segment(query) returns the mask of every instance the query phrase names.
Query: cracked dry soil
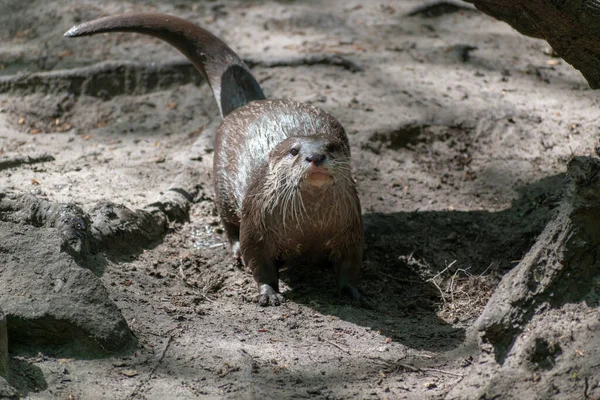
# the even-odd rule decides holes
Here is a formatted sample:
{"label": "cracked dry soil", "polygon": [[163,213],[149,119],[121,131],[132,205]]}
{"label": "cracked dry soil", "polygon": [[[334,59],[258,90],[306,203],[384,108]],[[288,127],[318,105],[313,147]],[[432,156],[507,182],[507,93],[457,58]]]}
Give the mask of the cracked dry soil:
{"label": "cracked dry soil", "polygon": [[[113,343],[108,335],[95,337],[94,349],[46,340],[27,341],[33,333],[18,330],[8,311],[11,385],[29,399],[344,398],[437,399],[504,398],[512,390],[539,398],[600,398],[599,354],[578,347],[582,340],[597,344],[595,335],[538,340],[528,360],[498,359],[473,325],[502,277],[521,261],[555,213],[569,160],[574,156],[592,156],[597,140],[598,96],[573,67],[548,54],[546,43],[522,36],[505,24],[464,5],[421,8],[421,1],[173,1],[40,1],[0,1],[0,217],[4,243],[0,243],[0,279],[10,276],[6,265],[23,265],[21,254],[40,264],[57,262],[48,248],[73,249],[69,268],[90,271],[135,338],[133,346],[117,353],[107,350]],[[366,247],[361,288],[369,300],[360,308],[335,298],[332,271],[292,270],[282,272],[285,305],[261,309],[253,300],[256,289],[252,277],[233,263],[214,207],[212,185],[212,141],[220,119],[211,91],[178,51],[153,38],[134,34],[114,34],[68,41],[61,35],[74,24],[101,16],[128,11],[160,11],[192,20],[221,37],[248,63],[269,98],[288,98],[321,106],[340,120],[349,135],[365,223]],[[71,204],[76,216],[91,226],[87,243],[75,237],[66,247],[46,238],[56,236],[56,221],[34,217],[39,200],[51,205]],[[586,323],[592,333],[599,321],[598,304],[588,300],[553,309],[567,331]],[[8,294],[3,286],[3,309],[17,296],[33,304],[40,299],[30,293]],[[487,386],[501,366],[513,368],[494,388]],[[569,367],[551,369],[566,358]],[[38,278],[50,285],[53,276]],[[34,200],[20,207],[22,197]],[[536,332],[553,329],[541,324]]]}

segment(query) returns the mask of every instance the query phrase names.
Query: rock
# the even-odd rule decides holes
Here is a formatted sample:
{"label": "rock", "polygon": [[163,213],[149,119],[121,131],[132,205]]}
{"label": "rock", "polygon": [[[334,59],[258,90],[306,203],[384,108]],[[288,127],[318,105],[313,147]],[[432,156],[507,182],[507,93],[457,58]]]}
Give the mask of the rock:
{"label": "rock", "polygon": [[131,252],[135,249],[143,248],[154,242],[162,236],[168,227],[167,222],[165,218],[156,219],[154,215],[147,211],[143,210],[131,210],[124,206],[108,202],[104,202],[93,207],[91,221],[93,227],[92,232],[95,238],[96,249],[101,251],[125,253]]}
{"label": "rock", "polygon": [[0,300],[7,317],[8,333],[11,338],[11,348],[19,348],[27,352],[43,349],[46,353],[75,354],[93,356],[125,350],[136,342],[122,314],[110,299],[101,281],[94,273],[101,270],[105,261],[100,255],[92,253],[93,244],[88,217],[78,208],[72,205],[56,204],[27,195],[1,194],[0,199],[0,285]]}
{"label": "rock", "polygon": [[160,195],[153,201],[142,209],[131,210],[122,205],[106,202],[98,204],[91,210],[91,230],[94,237],[95,249],[99,251],[131,253],[158,240],[166,233],[170,222],[183,222],[189,220],[189,210],[196,196],[200,193],[202,186],[198,184],[198,172],[192,169],[184,169],[174,180],[173,186]]}
{"label": "rock", "polygon": [[142,210],[131,210],[123,206],[107,202],[92,207],[91,216],[75,205],[54,203],[28,194],[0,193],[0,288],[0,301],[7,316],[11,347],[28,352],[43,349],[45,353],[72,354],[89,357],[124,351],[135,345],[136,340],[116,305],[110,300],[106,289],[98,277],[104,270],[107,255],[131,254],[158,240],[166,233],[170,221],[179,221],[187,219],[190,205],[201,188],[197,183],[197,171],[183,171],[175,181],[175,185]]}
{"label": "rock", "polygon": [[135,341],[117,306],[108,298],[108,293],[97,276],[84,264],[80,266],[76,257],[65,250],[68,246],[65,239],[56,228],[37,228],[30,226],[13,224],[0,221],[0,242],[3,248],[10,249],[10,253],[0,253],[0,263],[4,268],[0,276],[0,287],[7,289],[0,292],[0,301],[8,317],[8,329],[12,345],[31,351],[36,347],[43,347],[46,352],[72,352],[89,356],[123,350]]}

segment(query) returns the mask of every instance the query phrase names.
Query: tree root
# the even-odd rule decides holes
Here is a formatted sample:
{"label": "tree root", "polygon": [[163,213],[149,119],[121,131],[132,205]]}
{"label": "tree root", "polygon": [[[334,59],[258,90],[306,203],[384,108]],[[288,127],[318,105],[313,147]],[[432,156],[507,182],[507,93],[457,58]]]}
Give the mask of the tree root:
{"label": "tree root", "polygon": [[[109,99],[116,96],[142,94],[190,83],[200,85],[204,80],[187,59],[176,59],[160,63],[144,63],[119,61],[103,62],[97,64],[66,70],[17,74],[8,76],[0,76],[0,93],[9,93],[23,95],[38,93],[67,93],[75,95],[85,95]],[[352,72],[363,71],[362,67],[354,62],[342,56],[335,54],[312,54],[307,56],[267,60],[253,59],[244,60],[249,67],[260,66],[267,68],[271,68],[288,66],[292,67],[306,65],[329,65],[341,67]]]}

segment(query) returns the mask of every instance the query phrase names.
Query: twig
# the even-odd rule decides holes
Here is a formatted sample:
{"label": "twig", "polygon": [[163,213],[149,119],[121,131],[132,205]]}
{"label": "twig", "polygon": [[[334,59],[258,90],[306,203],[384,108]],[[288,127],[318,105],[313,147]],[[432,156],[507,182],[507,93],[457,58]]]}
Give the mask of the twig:
{"label": "twig", "polygon": [[421,368],[408,365],[409,364],[403,364],[399,363],[395,366],[414,372],[436,372],[463,378],[465,375],[453,372],[435,368],[431,368],[425,367]]}
{"label": "twig", "polygon": [[154,374],[162,362],[169,347],[174,337],[174,334],[170,334],[167,343],[164,348],[155,365],[151,369],[147,377],[139,383],[133,391],[128,397],[130,399],[134,398],[134,397],[141,389],[145,384],[151,380]]}
{"label": "twig", "polygon": [[181,278],[184,282],[185,283],[187,283],[187,279],[185,273],[183,269],[183,264],[182,260],[180,260],[179,267],[179,274]]}
{"label": "twig", "polygon": [[348,354],[350,354],[350,351],[347,349],[346,349],[340,345],[332,341],[328,340],[326,340],[326,342],[332,345]]}
{"label": "twig", "polygon": [[398,363],[397,365],[396,363],[396,368],[403,368],[407,370],[409,370],[413,372],[422,372],[422,370],[416,367],[411,366],[407,364]]}
{"label": "twig", "polygon": [[0,171],[6,169],[17,167],[23,164],[33,164],[37,163],[54,161],[56,159],[51,155],[45,153],[40,155],[34,156],[20,156],[9,158],[0,159]]}
{"label": "twig", "polygon": [[214,300],[210,298],[205,294],[204,293],[200,293],[201,296],[207,301],[211,303],[214,303]]}
{"label": "twig", "polygon": [[433,277],[427,280],[428,281],[433,281],[441,275],[445,273],[448,270],[458,261],[456,260],[455,260],[452,262],[441,271]]}
{"label": "twig", "polygon": [[485,275],[488,270],[493,266],[494,262],[491,262],[489,266],[483,271],[478,275],[482,276]]}
{"label": "twig", "polygon": [[420,368],[421,371],[424,371],[437,372],[454,376],[463,378],[465,375],[444,370],[433,368]]}
{"label": "twig", "polygon": [[265,67],[296,66],[307,65],[309,66],[318,64],[338,66],[342,67],[347,70],[354,72],[363,71],[362,67],[354,62],[346,58],[339,55],[323,54],[313,54],[300,57],[265,60],[252,59],[244,60],[250,67],[252,67],[257,65]]}
{"label": "twig", "polygon": [[[458,273],[461,272],[465,273],[465,275],[469,275],[467,271],[471,268],[469,267],[466,269],[457,269],[453,275],[450,282],[450,288],[451,302],[453,306],[455,302],[454,295],[454,284]],[[470,297],[467,293],[467,297],[469,298],[469,303],[470,301]]]}
{"label": "twig", "polygon": [[378,362],[382,363],[389,367],[393,367],[393,364],[390,362],[382,359],[378,357],[366,357],[369,359]]}
{"label": "twig", "polygon": [[415,280],[398,278],[393,276],[394,275],[387,274],[383,272],[380,272],[379,274],[385,277],[393,280],[398,282],[405,283],[422,283],[421,281]]}
{"label": "twig", "polygon": [[431,278],[427,279],[427,282],[431,282],[438,290],[441,295],[444,305],[444,307],[447,307],[447,302],[445,297],[444,292],[436,281],[436,279],[450,269],[457,261],[458,260],[455,260],[447,266],[441,271],[437,274]]}
{"label": "twig", "polygon": [[412,366],[407,364],[387,361],[377,357],[368,357],[369,359],[380,362],[391,368],[395,367],[396,369],[401,368],[408,370],[412,372],[436,372],[450,375],[463,378],[465,375],[453,372],[435,368],[424,367],[422,368]]}

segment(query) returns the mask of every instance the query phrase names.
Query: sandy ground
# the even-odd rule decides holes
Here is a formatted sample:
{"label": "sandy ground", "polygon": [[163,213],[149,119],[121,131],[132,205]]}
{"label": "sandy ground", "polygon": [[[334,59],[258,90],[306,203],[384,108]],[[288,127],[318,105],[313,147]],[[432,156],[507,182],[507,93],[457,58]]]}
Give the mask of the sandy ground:
{"label": "sandy ground", "polygon": [[[0,170],[0,186],[7,190],[33,193],[52,201],[75,203],[87,211],[104,199],[136,209],[153,201],[184,169],[196,170],[203,189],[193,205],[188,224],[175,224],[159,243],[111,261],[100,277],[140,342],[140,350],[127,356],[96,359],[62,358],[58,355],[13,354],[14,362],[29,362],[36,373],[21,390],[31,399],[196,398],[383,398],[443,399],[482,359],[473,324],[499,279],[521,259],[551,216],[553,196],[558,192],[567,161],[574,155],[591,155],[598,140],[598,96],[572,66],[548,54],[546,43],[522,36],[508,26],[470,8],[436,15],[408,15],[421,1],[185,1],[32,1],[0,1],[0,72],[1,76],[79,68],[103,62],[142,65],[181,63],[184,57],[165,43],[141,35],[117,34],[77,39],[63,39],[62,34],[74,24],[100,16],[127,11],[161,11],[192,20],[221,37],[251,65],[268,98],[287,98],[312,103],[334,114],[348,131],[363,210],[367,245],[361,289],[369,298],[367,306],[355,307],[335,298],[331,271],[286,271],[282,277],[288,302],[277,308],[261,308],[252,301],[256,291],[252,277],[232,263],[214,207],[211,180],[213,135],[219,123],[218,109],[206,84],[183,75],[157,88],[142,87],[132,78],[117,88],[80,93],[57,86],[5,87],[0,96],[0,157],[52,155],[55,160]],[[336,65],[289,62],[315,54],[343,57],[362,68],[360,72]]]}

